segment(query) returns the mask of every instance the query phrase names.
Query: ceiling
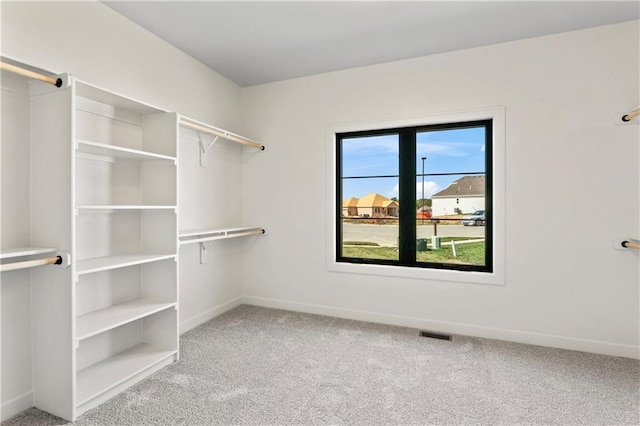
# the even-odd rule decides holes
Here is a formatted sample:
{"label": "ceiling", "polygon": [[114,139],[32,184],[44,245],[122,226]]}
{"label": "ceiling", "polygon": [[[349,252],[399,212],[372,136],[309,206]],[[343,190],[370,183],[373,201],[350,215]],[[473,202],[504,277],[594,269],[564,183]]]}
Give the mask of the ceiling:
{"label": "ceiling", "polygon": [[640,1],[416,1],[355,1],[287,1],[283,2],[261,1],[102,1],[107,6],[243,87],[333,71],[521,39],[640,19]]}

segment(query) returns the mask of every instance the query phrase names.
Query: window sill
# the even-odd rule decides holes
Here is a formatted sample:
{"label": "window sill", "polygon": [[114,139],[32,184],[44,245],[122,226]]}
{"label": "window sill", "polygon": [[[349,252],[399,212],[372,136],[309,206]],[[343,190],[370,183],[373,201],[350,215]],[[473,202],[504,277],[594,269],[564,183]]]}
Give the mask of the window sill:
{"label": "window sill", "polygon": [[392,265],[357,264],[344,262],[327,261],[327,271],[331,272],[370,275],[400,278],[418,279],[428,281],[444,281],[462,283],[476,284],[497,285],[502,286],[505,284],[504,271],[494,269],[493,273],[470,271],[460,271],[411,267],[407,267]]}

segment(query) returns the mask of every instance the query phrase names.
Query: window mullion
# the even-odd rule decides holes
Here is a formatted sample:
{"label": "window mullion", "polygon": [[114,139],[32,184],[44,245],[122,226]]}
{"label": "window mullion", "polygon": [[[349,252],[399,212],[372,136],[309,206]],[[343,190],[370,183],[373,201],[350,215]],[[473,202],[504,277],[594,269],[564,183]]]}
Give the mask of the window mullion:
{"label": "window mullion", "polygon": [[414,128],[408,128],[402,130],[399,135],[399,168],[400,172],[399,183],[399,241],[398,245],[399,253],[399,264],[410,265],[415,264],[416,258],[416,133]]}

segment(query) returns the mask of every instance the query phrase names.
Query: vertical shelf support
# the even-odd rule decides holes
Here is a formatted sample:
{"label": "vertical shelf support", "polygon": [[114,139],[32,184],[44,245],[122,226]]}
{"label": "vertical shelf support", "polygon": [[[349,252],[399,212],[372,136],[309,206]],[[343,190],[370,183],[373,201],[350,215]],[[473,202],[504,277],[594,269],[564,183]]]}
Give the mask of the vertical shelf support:
{"label": "vertical shelf support", "polygon": [[219,136],[213,137],[211,141],[207,146],[204,139],[206,137],[202,133],[198,132],[199,143],[200,151],[200,167],[207,167],[207,155],[208,151],[212,148],[216,141],[218,140]]}

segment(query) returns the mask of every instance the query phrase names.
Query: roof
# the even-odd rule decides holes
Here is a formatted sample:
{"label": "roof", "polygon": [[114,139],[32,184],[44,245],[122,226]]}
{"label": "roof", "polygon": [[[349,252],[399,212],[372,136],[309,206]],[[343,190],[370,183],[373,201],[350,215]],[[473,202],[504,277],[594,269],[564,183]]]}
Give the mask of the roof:
{"label": "roof", "polygon": [[357,207],[386,207],[390,204],[388,203],[393,201],[379,194],[375,193],[371,193],[359,199],[357,203]]}
{"label": "roof", "polygon": [[383,207],[387,208],[392,207],[399,207],[399,205],[396,201],[392,200],[389,199],[389,200],[383,202]]}
{"label": "roof", "polygon": [[481,196],[485,196],[485,175],[479,176],[465,176],[451,183],[448,187],[432,196],[432,198],[460,197]]}
{"label": "roof", "polygon": [[344,207],[356,207],[358,202],[358,198],[354,197],[350,197],[350,198],[343,200],[342,205]]}

